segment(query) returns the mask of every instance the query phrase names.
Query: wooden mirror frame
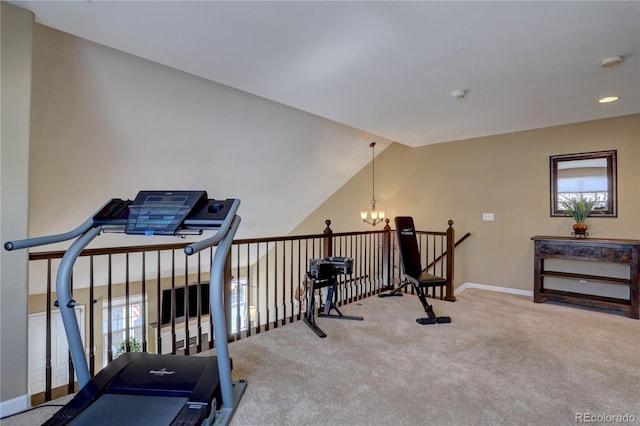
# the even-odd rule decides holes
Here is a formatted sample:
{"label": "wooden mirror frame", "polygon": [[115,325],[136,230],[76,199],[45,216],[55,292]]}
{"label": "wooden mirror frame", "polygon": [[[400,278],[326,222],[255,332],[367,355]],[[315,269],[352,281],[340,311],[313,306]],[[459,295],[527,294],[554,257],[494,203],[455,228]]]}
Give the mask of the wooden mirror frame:
{"label": "wooden mirror frame", "polygon": [[609,151],[603,151],[550,156],[550,209],[552,217],[559,217],[566,216],[565,211],[558,208],[558,163],[565,161],[573,161],[597,159],[606,159],[607,165],[607,181],[608,203],[607,209],[595,211],[590,214],[590,217],[617,217],[617,150],[611,150]]}

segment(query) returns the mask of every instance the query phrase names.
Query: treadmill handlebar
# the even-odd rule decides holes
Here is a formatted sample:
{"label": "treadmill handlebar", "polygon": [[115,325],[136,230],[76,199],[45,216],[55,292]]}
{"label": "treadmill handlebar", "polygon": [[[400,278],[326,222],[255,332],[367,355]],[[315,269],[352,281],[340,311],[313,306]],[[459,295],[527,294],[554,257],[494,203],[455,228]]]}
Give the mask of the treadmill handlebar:
{"label": "treadmill handlebar", "polygon": [[233,222],[240,203],[240,199],[235,199],[233,202],[229,212],[215,235],[197,242],[192,243],[184,248],[184,254],[191,255],[209,247],[215,246],[217,244],[226,236]]}
{"label": "treadmill handlebar", "polygon": [[[72,239],[84,233],[94,226],[93,215],[78,227],[68,232],[54,235],[30,238],[12,241],[9,241],[4,244],[4,248],[9,251],[45,245],[56,243]],[[105,203],[96,213],[100,212],[108,203]]]}
{"label": "treadmill handlebar", "polygon": [[[65,233],[24,239],[5,242],[4,246],[5,250],[10,251],[45,245],[56,243],[73,239],[83,234],[93,227],[98,227],[94,221],[94,217],[100,213],[109,204],[114,200],[109,200],[88,219],[78,227]],[[216,234],[209,238],[193,243],[183,249],[187,255],[191,255],[206,248],[213,246],[219,243],[230,227],[240,204],[240,199],[235,199],[227,216],[217,230]],[[103,225],[102,228],[105,232],[124,232],[124,225]],[[201,230],[208,229],[207,227],[202,227]],[[184,234],[189,234],[188,230]],[[191,227],[193,230],[197,227]]]}

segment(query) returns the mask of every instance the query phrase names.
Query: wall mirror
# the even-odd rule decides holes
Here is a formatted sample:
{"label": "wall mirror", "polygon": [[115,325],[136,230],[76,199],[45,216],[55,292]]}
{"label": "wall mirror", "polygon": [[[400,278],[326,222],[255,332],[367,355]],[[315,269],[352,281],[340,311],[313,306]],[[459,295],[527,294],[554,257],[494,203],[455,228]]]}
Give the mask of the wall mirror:
{"label": "wall mirror", "polygon": [[617,150],[550,156],[551,212],[551,216],[567,216],[560,202],[576,198],[596,200],[596,204],[590,216],[617,217]]}

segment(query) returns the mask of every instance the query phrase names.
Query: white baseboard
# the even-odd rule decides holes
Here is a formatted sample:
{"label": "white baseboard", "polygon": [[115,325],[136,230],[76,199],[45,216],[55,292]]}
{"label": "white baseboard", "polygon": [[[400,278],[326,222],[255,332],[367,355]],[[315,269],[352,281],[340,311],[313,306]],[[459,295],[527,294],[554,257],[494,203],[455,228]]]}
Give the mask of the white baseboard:
{"label": "white baseboard", "polygon": [[5,401],[0,402],[0,418],[6,417],[20,412],[25,410],[31,408],[31,396],[28,394],[27,394]]}
{"label": "white baseboard", "polygon": [[487,290],[492,291],[501,292],[511,294],[533,297],[533,291],[523,290],[504,287],[494,286],[467,282],[465,283],[454,291],[454,295],[456,295],[467,289],[472,288]]}

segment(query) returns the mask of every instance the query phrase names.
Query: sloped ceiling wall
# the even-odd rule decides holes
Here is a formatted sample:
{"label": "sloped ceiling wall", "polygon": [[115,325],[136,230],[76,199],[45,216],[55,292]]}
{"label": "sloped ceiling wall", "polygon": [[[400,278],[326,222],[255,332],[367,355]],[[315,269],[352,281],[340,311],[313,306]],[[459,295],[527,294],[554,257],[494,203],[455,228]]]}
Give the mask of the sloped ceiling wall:
{"label": "sloped ceiling wall", "polygon": [[[640,42],[640,3],[615,1],[504,2],[482,1],[297,1],[11,1],[34,12],[38,23],[147,59],[412,146],[416,146],[616,116],[640,112]],[[625,57],[622,66],[603,69],[600,60],[617,54]],[[613,94],[621,96],[620,101],[602,106],[595,101],[600,97]],[[451,100],[450,91],[464,89],[470,90],[463,102]]]}
{"label": "sloped ceiling wall", "polygon": [[[377,152],[381,152],[390,142],[370,134],[249,94],[39,25],[35,25],[34,41],[30,205],[30,235],[57,233],[76,227],[110,198],[132,199],[140,189],[204,189],[214,198],[240,198],[242,222],[238,237],[285,235],[371,160],[370,141],[377,140]],[[136,242],[107,235],[97,240],[95,245],[128,245]],[[366,204],[343,207],[357,211]]]}

